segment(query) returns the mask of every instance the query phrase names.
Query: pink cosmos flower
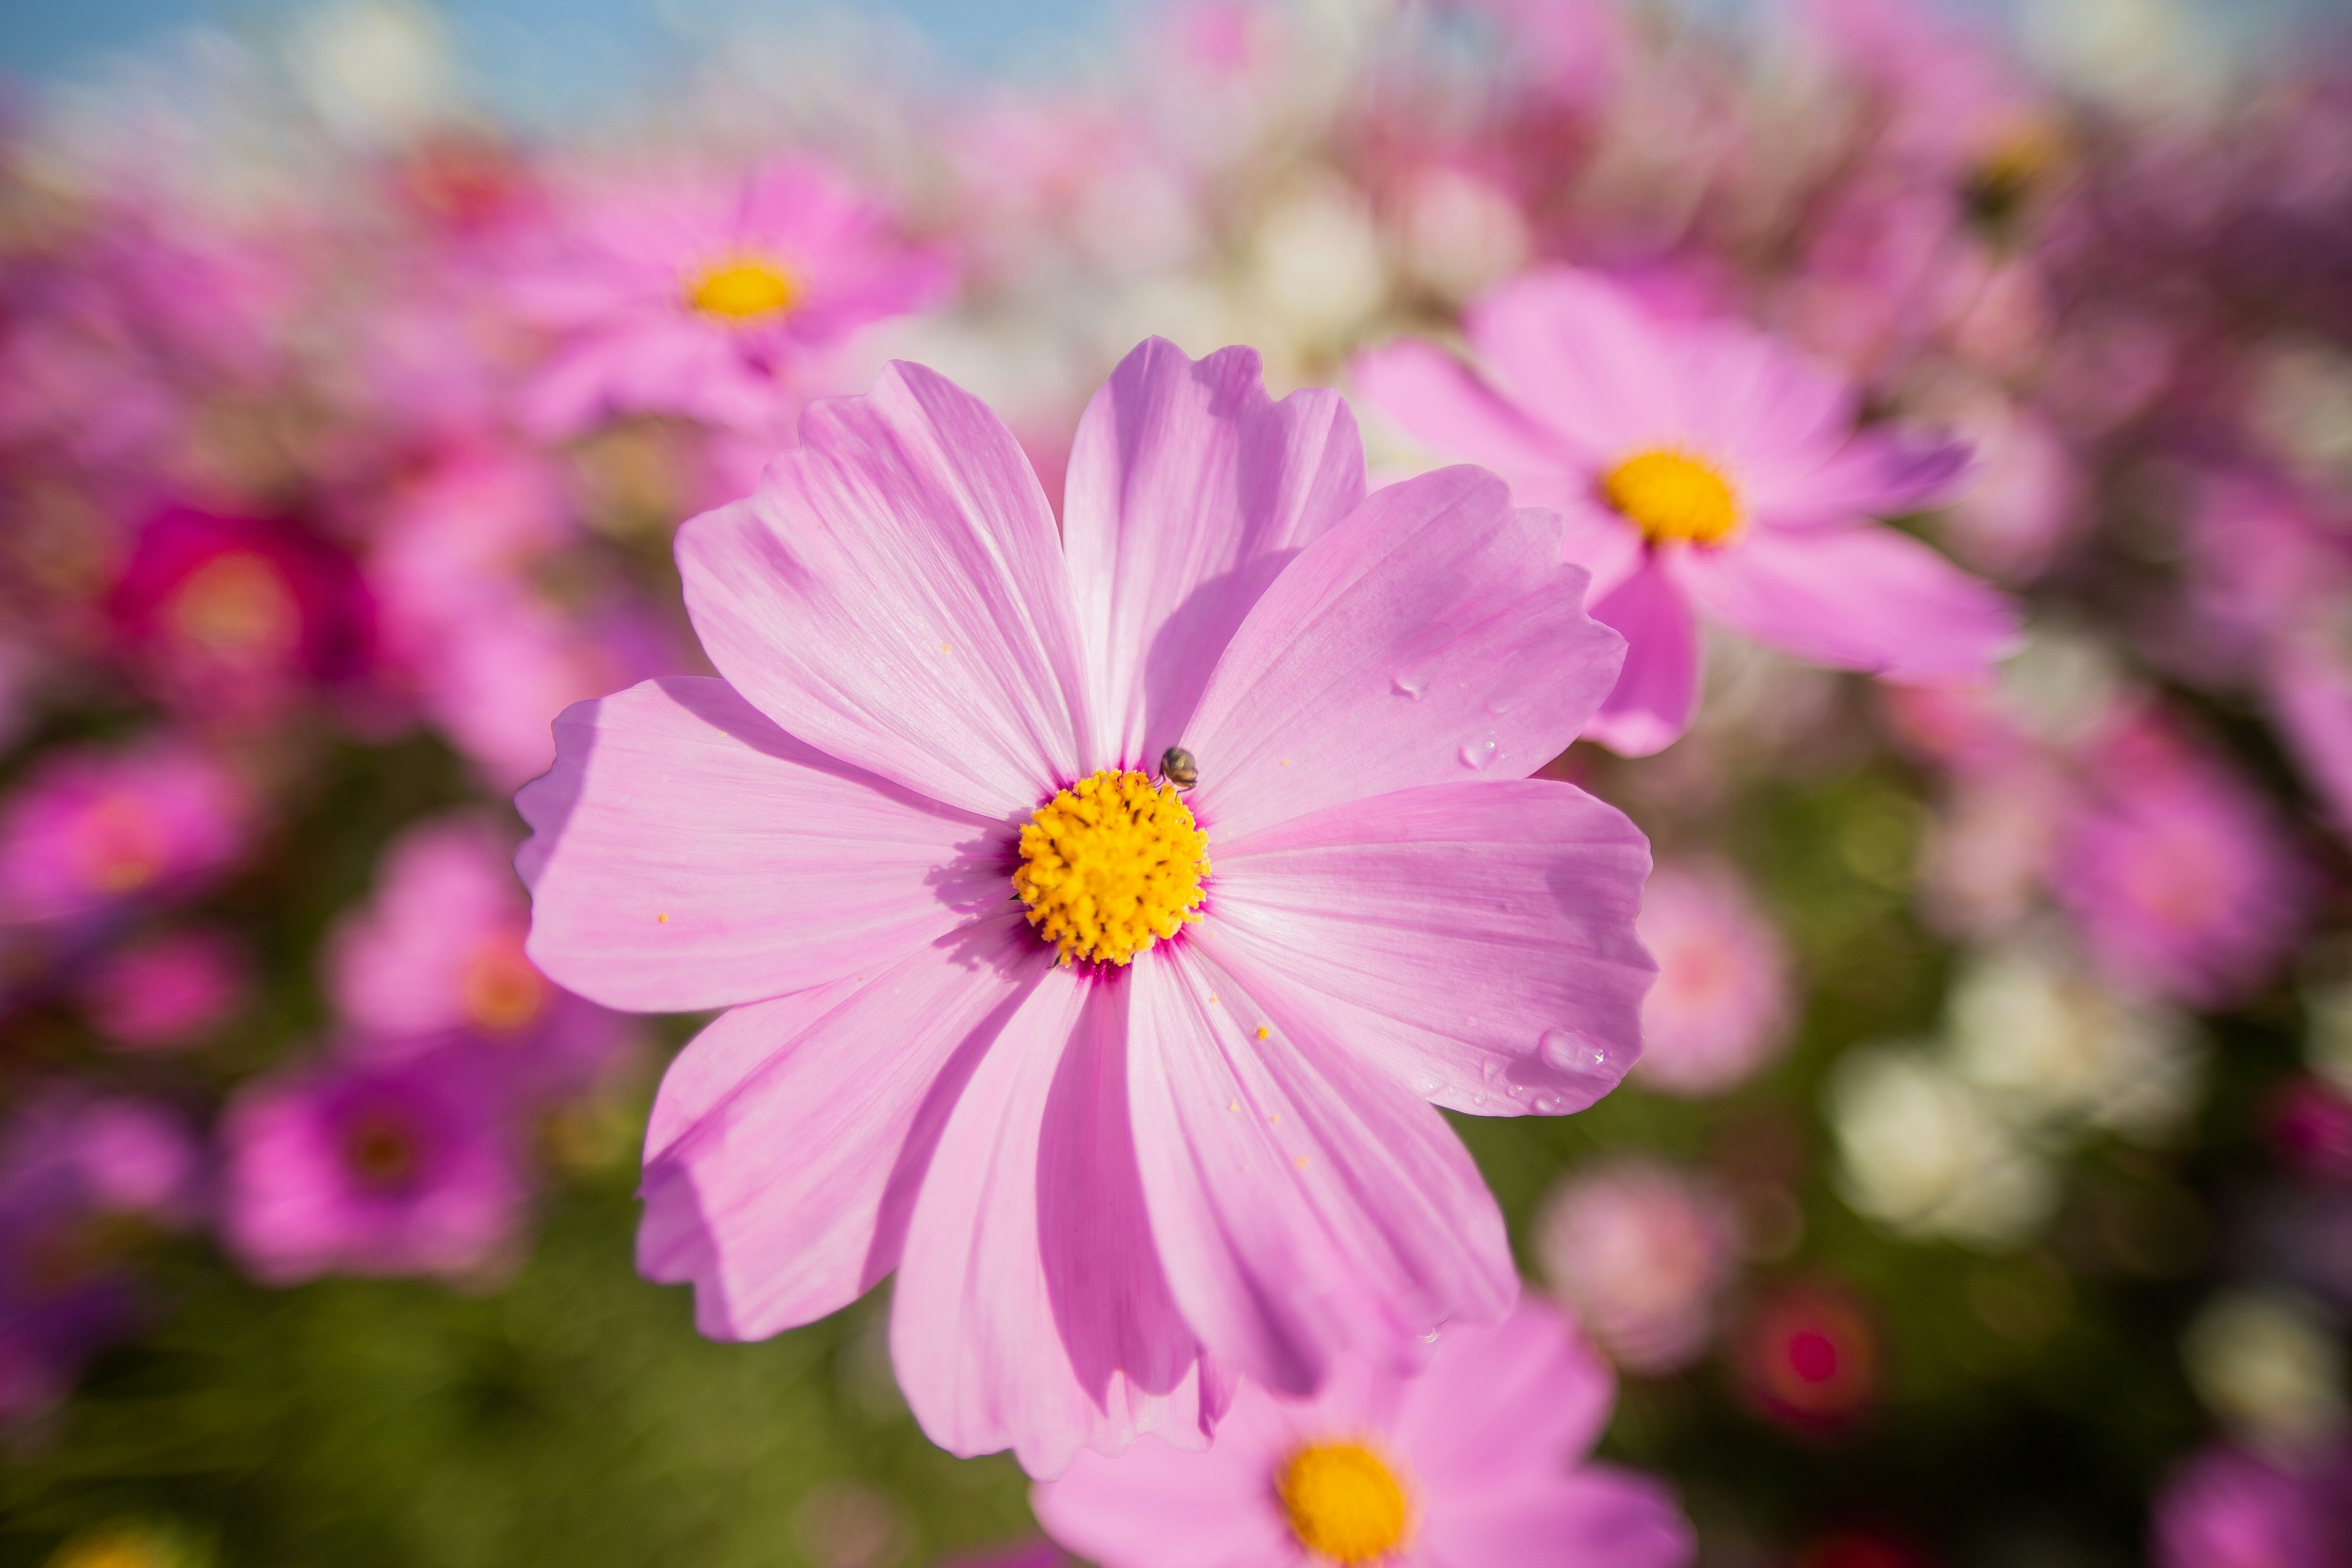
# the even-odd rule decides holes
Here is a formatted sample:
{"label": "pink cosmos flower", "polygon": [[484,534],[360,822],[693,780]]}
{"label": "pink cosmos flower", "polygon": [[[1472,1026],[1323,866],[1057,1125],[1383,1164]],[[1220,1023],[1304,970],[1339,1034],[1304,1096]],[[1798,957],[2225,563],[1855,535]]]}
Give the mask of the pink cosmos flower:
{"label": "pink cosmos flower", "polygon": [[621,1009],[730,1008],[671,1067],[648,1129],[639,1266],[655,1279],[693,1282],[705,1333],[755,1338],[833,1312],[897,1268],[891,1336],[898,1376],[927,1432],[958,1454],[1013,1446],[1034,1474],[1148,1430],[1199,1446],[1242,1373],[1288,1394],[1314,1392],[1341,1348],[1394,1363],[1442,1322],[1497,1320],[1518,1292],[1498,1212],[1437,1106],[1491,1114],[1573,1111],[1608,1091],[1633,1062],[1651,964],[1632,930],[1647,845],[1621,814],[1568,784],[1526,777],[1570,742],[1614,678],[1618,639],[1580,609],[1584,571],[1560,563],[1557,518],[1514,509],[1492,475],[1453,468],[1365,495],[1361,447],[1343,402],[1321,389],[1270,403],[1246,349],[1194,361],[1156,339],[1127,357],[1081,421],[1061,531],[1014,439],[982,404],[921,366],[894,364],[869,395],[815,404],[753,497],[688,522],[677,542],[688,607],[720,679],[662,679],[567,711],[552,773],[522,791],[534,959],[556,981]]}
{"label": "pink cosmos flower", "polygon": [[369,901],[345,917],[331,934],[327,948],[330,991],[342,1017],[356,1032],[350,1047],[377,1058],[436,1047],[454,1030],[471,1036],[474,1052],[526,1092],[559,1093],[585,1088],[629,1041],[617,1016],[550,983],[524,953],[530,906],[511,866],[512,839],[480,815],[458,813],[414,825],[386,850],[378,886]]}
{"label": "pink cosmos flower", "polygon": [[1567,558],[1591,569],[1592,614],[1627,637],[1623,673],[1587,733],[1626,755],[1654,753],[1686,730],[1696,704],[1701,658],[1695,612],[1808,661],[1923,682],[1978,675],[2010,647],[2017,624],[2010,603],[1920,543],[1869,520],[1932,506],[1947,496],[1968,462],[1964,447],[1856,425],[1854,393],[1842,379],[1736,322],[1683,321],[1652,310],[1627,289],[1595,274],[1554,268],[1522,275],[1474,304],[1465,328],[1487,373],[1483,377],[1429,343],[1406,341],[1360,357],[1352,372],[1364,393],[1419,440],[1495,468],[1522,503],[1559,508],[1568,520]]}
{"label": "pink cosmos flower", "polygon": [[2200,1454],[2173,1474],[2156,1500],[2151,1531],[2154,1561],[2158,1568],[2336,1568],[2352,1556],[2352,1452],[2340,1451],[2301,1465],[2286,1467],[2219,1446]]}
{"label": "pink cosmos flower", "polygon": [[1542,1271],[1559,1297],[1617,1363],[1630,1371],[1653,1375],[1680,1369],[1703,1354],[1714,1331],[1717,1300],[1736,1276],[1736,1222],[1728,1202],[1709,1182],[1661,1163],[1629,1158],[1571,1176],[1549,1195],[1536,1226],[1534,1247]]}
{"label": "pink cosmos flower", "polygon": [[2224,1005],[2271,976],[2292,948],[2315,892],[2303,854],[2263,795],[2228,767],[2149,717],[2124,725],[2100,743],[2089,763],[2090,799],[2063,831],[2052,873],[2052,891],[2079,928],[2087,950],[2113,982],[2126,989],[2197,1006]]}
{"label": "pink cosmos flower", "polygon": [[621,180],[587,196],[551,240],[557,253],[518,274],[511,291],[520,311],[559,334],[555,353],[524,392],[524,419],[542,434],[570,434],[616,413],[668,413],[762,432],[772,426],[810,357],[836,346],[860,327],[914,310],[940,293],[950,276],[943,257],[900,242],[885,213],[837,174],[815,163],[785,159],[740,177],[686,169]]}
{"label": "pink cosmos flower", "polygon": [[324,1274],[464,1274],[493,1262],[513,1236],[529,1194],[501,1116],[504,1099],[463,1037],[395,1063],[322,1061],[247,1084],[231,1101],[222,1129],[228,1161],[223,1231],[229,1248],[257,1279],[282,1285]]}
{"label": "pink cosmos flower", "polygon": [[1211,1450],[1192,1454],[1147,1441],[1118,1459],[1082,1454],[1063,1478],[1033,1488],[1033,1508],[1049,1533],[1076,1553],[1110,1568],[1255,1568],[1380,1563],[1400,1568],[1678,1568],[1693,1558],[1694,1538],[1665,1489],[1652,1479],[1583,1460],[1606,1424],[1614,1393],[1608,1369],[1553,1310],[1527,1300],[1499,1326],[1448,1326],[1418,1377],[1349,1361],[1314,1400],[1282,1401],[1253,1384],[1240,1390]]}
{"label": "pink cosmos flower", "polygon": [[1736,873],[1717,862],[1661,867],[1649,882],[1636,930],[1659,963],[1659,978],[1643,1005],[1643,1057],[1635,1070],[1642,1084],[1664,1093],[1696,1096],[1721,1092],[1745,1081],[1787,1042],[1789,957],[1784,942],[1761,914]]}
{"label": "pink cosmos flower", "polygon": [[36,766],[0,811],[0,926],[69,921],[102,913],[129,902],[184,894],[229,864],[243,849],[250,807],[236,781],[210,758],[175,740],[158,738],[124,749],[81,748],[53,752]]}
{"label": "pink cosmos flower", "polygon": [[192,928],[147,938],[106,955],[82,981],[79,989],[92,1026],[110,1042],[135,1052],[179,1049],[199,1040],[241,1006],[250,982],[250,963],[234,941],[219,931]]}

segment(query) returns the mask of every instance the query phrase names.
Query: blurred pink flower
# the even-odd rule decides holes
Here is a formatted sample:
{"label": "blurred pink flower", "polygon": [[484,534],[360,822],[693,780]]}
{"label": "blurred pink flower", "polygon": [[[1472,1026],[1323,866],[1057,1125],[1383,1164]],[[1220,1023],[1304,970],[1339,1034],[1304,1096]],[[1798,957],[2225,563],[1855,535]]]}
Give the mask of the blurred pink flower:
{"label": "blurred pink flower", "polygon": [[145,1102],[95,1095],[77,1085],[51,1084],[24,1096],[0,1132],[0,1429],[21,1423],[61,1401],[85,1360],[134,1330],[142,1315],[131,1247],[139,1225],[173,1229],[192,1222],[201,1202],[202,1167],[191,1130],[174,1114]]}
{"label": "blurred pink flower", "polygon": [[1632,1372],[1654,1375],[1681,1369],[1703,1356],[1714,1333],[1718,1299],[1737,1276],[1735,1215],[1723,1194],[1704,1177],[1644,1158],[1624,1158],[1570,1176],[1552,1190],[1537,1220],[1531,1245],[1540,1271],[1557,1296],[1618,1364]]}
{"label": "blurred pink flower", "polygon": [[1747,1080],[1787,1043],[1790,956],[1779,933],[1759,910],[1748,889],[1728,867],[1712,861],[1660,866],[1646,887],[1636,931],[1659,964],[1659,978],[1643,1005],[1643,1054],[1634,1074],[1645,1087],[1666,1093],[1696,1096],[1721,1092]]}
{"label": "blurred pink flower", "polygon": [[2226,1447],[2212,1447],[2176,1469],[2155,1500],[2151,1528],[2155,1568],[2338,1568],[2352,1558],[2352,1454],[2341,1451],[2290,1469]]}
{"label": "blurred pink flower", "polygon": [[224,1240],[247,1270],[268,1283],[287,1284],[327,1273],[463,1275],[493,1264],[514,1237],[529,1193],[503,1115],[505,1098],[469,1040],[460,1037],[441,1047],[391,1063],[328,1059],[247,1083],[228,1104],[221,1132],[227,1165],[223,1203]]}
{"label": "blurred pink flower", "polygon": [[560,1093],[585,1089],[627,1044],[631,1034],[616,1016],[551,984],[524,953],[530,906],[511,865],[512,840],[480,814],[458,813],[415,824],[385,851],[377,887],[368,901],[341,920],[326,944],[330,991],[345,1023],[355,1032],[346,1047],[378,1058],[440,1047],[450,1031],[467,1032],[486,1066],[526,1093]]}
{"label": "blurred pink flower", "polygon": [[112,1044],[135,1051],[163,1051],[183,1047],[202,1038],[242,1005],[250,980],[250,963],[232,938],[210,929],[185,929],[142,939],[100,958],[78,987],[92,1026]]}
{"label": "blurred pink flower", "polygon": [[[694,1282],[704,1332],[757,1338],[834,1311],[898,1268],[891,1330],[898,1375],[927,1432],[958,1454],[1013,1446],[1034,1474],[1149,1430],[1197,1447],[1240,1373],[1292,1394],[1313,1392],[1341,1349],[1394,1361],[1442,1322],[1498,1319],[1518,1291],[1498,1211],[1437,1106],[1498,1115],[1574,1111],[1607,1092],[1633,1062],[1652,965],[1632,930],[1647,845],[1622,816],[1570,785],[1526,776],[1565,747],[1613,679],[1619,639],[1587,617],[1552,515],[1515,510],[1493,476],[1458,468],[1365,495],[1361,447],[1344,404],[1327,390],[1267,400],[1255,353],[1230,349],[1198,363],[1155,339],[1125,359],[1082,419],[1061,532],[1015,441],[987,408],[929,370],[894,364],[869,395],[816,404],[753,498],[690,521],[677,542],[688,609],[721,680],[658,680],[566,713],[554,771],[522,792],[534,957],[551,977],[612,1006],[650,1011],[732,1007],[672,1065],[648,1129],[640,1268],[656,1279]],[[1179,742],[1200,764],[1189,796],[1146,777]]]}
{"label": "blurred pink flower", "polygon": [[1751,1305],[1735,1334],[1734,1363],[1743,1396],[1764,1415],[1798,1430],[1828,1430],[1845,1426],[1859,1417],[1876,1399],[1881,1381],[1879,1333],[1870,1313],[1850,1289],[1832,1279],[1794,1279],[1774,1288]]}
{"label": "blurred pink flower", "polygon": [[516,271],[509,291],[519,310],[558,334],[554,353],[523,393],[523,418],[542,434],[569,435],[616,413],[671,414],[765,432],[775,425],[810,357],[839,344],[859,327],[917,309],[940,294],[950,280],[944,257],[898,239],[886,212],[838,174],[814,162],[782,159],[740,177],[687,168],[623,177],[580,194],[551,226],[549,252]]}
{"label": "blurred pink flower", "polygon": [[1694,1557],[1694,1536],[1665,1487],[1650,1478],[1585,1459],[1606,1424],[1614,1395],[1609,1369],[1552,1310],[1529,1299],[1498,1326],[1446,1325],[1418,1376],[1349,1361],[1317,1398],[1293,1403],[1244,1384],[1209,1451],[1191,1454],[1147,1440],[1118,1458],[1082,1453],[1063,1478],[1033,1488],[1033,1508],[1048,1532],[1074,1552],[1109,1568],[1253,1568],[1381,1563],[1406,1568],[1680,1568]]}
{"label": "blurred pink flower", "polygon": [[1856,430],[1854,393],[1839,378],[1736,322],[1687,322],[1653,311],[1624,288],[1596,274],[1555,268],[1526,274],[1486,295],[1469,311],[1465,331],[1493,380],[1486,380],[1431,344],[1407,340],[1360,357],[1353,369],[1360,386],[1417,439],[1501,472],[1522,504],[1558,508],[1569,521],[1568,558],[1592,570],[1592,615],[1627,636],[1624,672],[1587,733],[1626,755],[1655,752],[1686,730],[1698,700],[1700,657],[1694,609],[1808,661],[1911,681],[1978,676],[2015,641],[2016,616],[2005,599],[1913,539],[1869,521],[1943,500],[1968,463],[1965,448],[1879,429]]}
{"label": "blurred pink flower", "polygon": [[2275,973],[2303,927],[2315,890],[2304,854],[2264,797],[2232,770],[2149,718],[2124,723],[2095,744],[2086,763],[2088,800],[2062,829],[2051,873],[2053,893],[2075,923],[2092,957],[2119,988],[2199,1006],[2225,1006]]}
{"label": "blurred pink flower", "polygon": [[237,781],[215,761],[177,739],[157,737],[123,748],[82,747],[53,751],[37,763],[0,810],[0,926],[70,921],[130,904],[185,895],[227,867],[244,849],[251,805]]}
{"label": "blurred pink flower", "polygon": [[156,514],[142,528],[107,605],[124,653],[146,682],[168,699],[194,713],[236,718],[265,715],[305,687],[346,685],[367,674],[374,657],[374,608],[354,563],[345,551],[288,521],[230,516],[175,505]]}

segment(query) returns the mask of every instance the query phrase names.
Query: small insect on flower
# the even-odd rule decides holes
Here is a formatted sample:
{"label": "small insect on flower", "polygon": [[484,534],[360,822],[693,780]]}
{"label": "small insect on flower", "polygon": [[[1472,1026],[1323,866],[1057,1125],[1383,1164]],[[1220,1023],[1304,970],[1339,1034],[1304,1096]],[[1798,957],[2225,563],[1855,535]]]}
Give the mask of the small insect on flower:
{"label": "small insect on flower", "polygon": [[1162,776],[1181,791],[1190,790],[1197,784],[1199,776],[1196,760],[1190,752],[1180,746],[1171,746],[1163,753],[1160,763]]}

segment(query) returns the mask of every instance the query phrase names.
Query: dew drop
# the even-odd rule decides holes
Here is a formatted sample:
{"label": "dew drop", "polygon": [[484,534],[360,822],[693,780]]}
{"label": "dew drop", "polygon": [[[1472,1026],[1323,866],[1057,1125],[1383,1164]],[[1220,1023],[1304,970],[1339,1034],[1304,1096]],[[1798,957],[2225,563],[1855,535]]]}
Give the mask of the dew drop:
{"label": "dew drop", "polygon": [[1500,1072],[1499,1063],[1490,1057],[1482,1064],[1482,1076],[1488,1083],[1494,1081]]}
{"label": "dew drop", "polygon": [[1539,1040],[1539,1052],[1544,1062],[1555,1070],[1578,1077],[1595,1078],[1610,1076],[1611,1054],[1605,1046],[1574,1030],[1556,1029],[1545,1033]]}
{"label": "dew drop", "polygon": [[1498,736],[1489,729],[1463,742],[1458,753],[1462,764],[1474,769],[1482,769],[1494,762],[1497,754]]}
{"label": "dew drop", "polygon": [[1398,694],[1412,700],[1418,700],[1425,687],[1425,677],[1407,672],[1399,672],[1392,677],[1392,689]]}

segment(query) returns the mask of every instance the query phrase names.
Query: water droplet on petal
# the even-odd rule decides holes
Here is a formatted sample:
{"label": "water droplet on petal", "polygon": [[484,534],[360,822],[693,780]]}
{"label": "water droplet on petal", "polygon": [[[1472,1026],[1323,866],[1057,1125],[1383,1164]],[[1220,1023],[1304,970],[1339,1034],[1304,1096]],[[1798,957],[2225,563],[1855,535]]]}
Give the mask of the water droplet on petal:
{"label": "water droplet on petal", "polygon": [[1463,742],[1458,753],[1462,764],[1474,769],[1482,769],[1495,761],[1497,754],[1498,736],[1490,729],[1474,736]]}
{"label": "water droplet on petal", "polygon": [[1392,677],[1392,689],[1398,694],[1416,700],[1422,694],[1425,685],[1425,676],[1409,672],[1400,672]]}
{"label": "water droplet on petal", "polygon": [[1547,1030],[1539,1040],[1539,1053],[1545,1064],[1559,1072],[1582,1078],[1612,1079],[1620,1075],[1612,1070],[1612,1053],[1606,1046],[1578,1031],[1564,1029]]}

